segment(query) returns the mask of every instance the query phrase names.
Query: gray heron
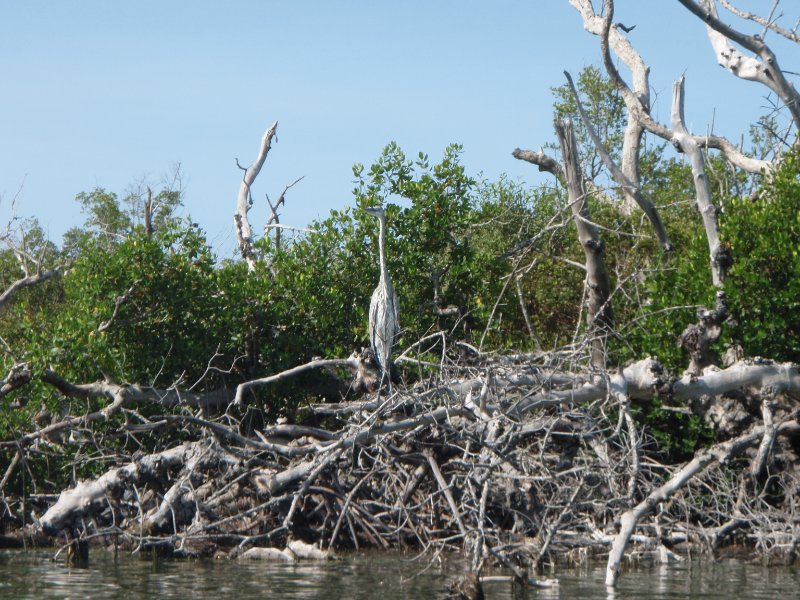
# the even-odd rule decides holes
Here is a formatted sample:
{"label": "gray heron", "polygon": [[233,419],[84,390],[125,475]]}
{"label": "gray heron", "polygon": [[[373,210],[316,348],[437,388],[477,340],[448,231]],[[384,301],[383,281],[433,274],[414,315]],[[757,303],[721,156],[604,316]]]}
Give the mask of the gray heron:
{"label": "gray heron", "polygon": [[385,378],[388,382],[391,390],[390,363],[392,348],[399,331],[399,324],[397,312],[398,305],[397,296],[391,282],[386,263],[385,252],[386,218],[384,209],[380,207],[370,207],[363,209],[369,214],[378,219],[379,225],[378,245],[379,249],[380,277],[379,282],[372,295],[369,312],[369,326],[370,342],[374,357],[380,369],[379,390],[383,385]]}

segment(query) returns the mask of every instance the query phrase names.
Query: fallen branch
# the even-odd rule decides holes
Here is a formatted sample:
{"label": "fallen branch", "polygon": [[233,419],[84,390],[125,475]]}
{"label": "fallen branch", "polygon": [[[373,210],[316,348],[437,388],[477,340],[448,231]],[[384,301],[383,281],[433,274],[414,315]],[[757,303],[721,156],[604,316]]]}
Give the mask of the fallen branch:
{"label": "fallen branch", "polygon": [[[664,484],[652,492],[641,502],[621,515],[620,522],[620,530],[613,542],[606,569],[606,585],[615,586],[621,562],[630,537],[642,517],[650,513],[660,503],[665,501],[682,488],[687,481],[715,462],[723,463],[740,454],[764,436],[764,427],[757,427],[752,431],[737,438],[718,444],[700,452],[696,457],[677,472]],[[781,424],[777,429],[777,433],[797,433],[800,429],[800,423],[793,420]]]}

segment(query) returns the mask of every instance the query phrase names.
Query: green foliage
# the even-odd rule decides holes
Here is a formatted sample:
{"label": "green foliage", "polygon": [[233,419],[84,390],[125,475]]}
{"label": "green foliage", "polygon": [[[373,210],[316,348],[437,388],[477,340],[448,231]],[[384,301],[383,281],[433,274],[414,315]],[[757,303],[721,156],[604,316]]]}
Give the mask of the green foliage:
{"label": "green foliage", "polygon": [[713,433],[699,415],[689,415],[663,410],[660,404],[657,400],[653,405],[635,414],[636,419],[644,423],[648,430],[658,442],[659,451],[666,457],[673,461],[683,461],[691,459],[697,449],[715,441]]}
{"label": "green foliage", "polygon": [[[251,273],[241,261],[217,261],[201,230],[174,217],[181,193],[167,188],[152,196],[153,233],[143,228],[143,194],[116,195],[101,188],[77,195],[87,222],[66,235],[60,253],[35,223],[29,223],[20,241],[25,254],[41,259],[43,265],[67,264],[63,277],[22,292],[0,316],[4,368],[27,360],[37,376],[50,367],[71,381],[83,383],[103,378],[166,387],[179,382],[182,388],[210,389],[278,372],[317,357],[343,357],[367,345],[367,308],[378,278],[377,223],[361,209],[382,204],[388,215],[387,261],[400,300],[401,348],[433,332],[445,332],[450,349],[458,339],[489,350],[554,348],[570,342],[582,329],[583,258],[563,189],[542,185],[532,189],[506,178],[485,182],[466,173],[458,144],[447,147],[438,163],[422,152],[412,159],[391,142],[371,166],[355,165],[354,204],[311,225],[312,233],[281,241],[266,237],[257,242],[258,268]],[[676,344],[677,335],[695,318],[696,309],[713,302],[707,243],[695,206],[690,168],[681,161],[664,158],[664,146],[646,148],[640,165],[644,192],[658,207],[676,251],[662,254],[648,222],[638,213],[625,215],[613,200],[590,197],[591,214],[601,231],[614,290],[612,297],[618,335],[608,342],[611,366],[652,354],[678,373],[688,361]],[[719,205],[722,238],[730,243],[735,261],[725,288],[738,323],[720,343],[739,340],[747,353],[800,362],[800,210],[800,157],[792,151],[755,200],[729,196],[753,180],[729,174],[721,160],[709,158],[709,169]],[[624,124],[623,103],[608,80],[589,67],[577,79],[579,91],[610,153],[618,155]],[[320,398],[338,399],[341,391],[324,372],[310,374],[257,391],[249,400],[271,417]],[[657,403],[639,408],[638,419],[673,457],[687,457],[709,434],[700,421],[661,410]],[[55,416],[69,408],[68,401],[37,379],[24,390],[28,404],[0,416],[3,437],[30,430],[33,417],[47,409]],[[9,250],[0,252],[0,290],[22,276],[19,259]],[[557,117],[576,116],[576,106],[565,86],[555,89]],[[600,175],[599,158],[591,149],[583,159],[589,178]],[[584,150],[592,148],[581,123],[576,125]],[[50,456],[45,468],[59,471],[58,457]],[[96,425],[110,432],[117,422]]]}
{"label": "green foliage", "polygon": [[76,196],[76,200],[81,206],[83,211],[87,216],[85,225],[90,229],[96,230],[100,234],[110,243],[114,243],[121,237],[125,235],[131,230],[133,223],[130,216],[120,204],[116,194],[99,187],[88,193],[82,192]]}
{"label": "green foliage", "polygon": [[[90,192],[81,192],[75,197],[86,217],[85,225],[68,230],[64,236],[62,247],[63,254],[73,258],[79,254],[81,245],[88,237],[107,247],[111,247],[123,240],[134,231],[136,224],[143,224],[145,217],[145,204],[149,202],[150,212],[150,223],[154,231],[159,231],[173,225],[175,220],[174,213],[181,206],[182,196],[180,190],[165,188],[154,194],[148,187],[146,191],[129,192],[121,201],[116,193],[98,187]],[[174,178],[179,179],[179,171]]]}
{"label": "green foliage", "polygon": [[734,259],[725,287],[737,324],[733,332],[736,341],[740,343],[747,355],[756,355],[800,363],[800,179],[800,153],[796,147],[785,155],[777,171],[771,176],[756,198],[732,198],[725,205],[721,220],[722,239],[729,241]]}
{"label": "green foliage", "polygon": [[[287,307],[306,318],[285,320],[310,351],[320,355],[341,355],[366,344],[368,299],[378,280],[377,223],[360,209],[382,203],[387,211],[387,262],[399,299],[403,342],[410,343],[434,331],[443,331],[456,338],[477,344],[491,321],[484,343],[489,347],[526,347],[530,342],[514,286],[507,283],[514,263],[502,254],[535,234],[559,212],[560,196],[553,192],[532,192],[504,178],[496,182],[480,182],[468,176],[460,162],[460,146],[449,146],[440,162],[433,165],[427,155],[420,153],[413,162],[394,144],[389,144],[371,167],[356,165],[355,207],[333,212],[328,219],[311,225],[316,233],[278,251],[271,250],[267,256],[275,274],[270,289],[269,307]],[[537,276],[552,281],[555,288],[579,302],[580,286],[555,286],[557,272],[564,266],[548,269],[544,263],[518,272],[524,291],[539,290],[540,298],[523,297],[539,327],[554,333],[553,313],[562,312],[572,326],[575,317],[547,297],[541,286],[533,285]],[[552,251],[562,251],[564,236],[555,228],[550,241]],[[580,280],[580,274],[572,267],[567,268]]]}
{"label": "green foliage", "polygon": [[[460,148],[454,145],[447,149],[441,162],[431,166],[427,156],[420,154],[416,161],[408,160],[396,144],[390,144],[367,172],[362,165],[356,165],[355,207],[333,212],[327,220],[311,224],[316,233],[267,255],[275,275],[270,290],[269,305],[280,313],[283,307],[305,317],[291,320],[291,330],[308,345],[309,352],[327,355],[341,355],[364,345],[367,337],[366,327],[369,298],[379,278],[377,251],[377,222],[360,209],[384,203],[387,211],[387,261],[400,301],[400,317],[406,340],[412,341],[432,328],[471,327],[476,295],[483,286],[484,264],[497,258],[476,252],[470,227],[477,216],[476,182],[465,174],[459,158]],[[434,313],[434,285],[439,307],[457,306],[460,315],[440,319]]]}
{"label": "green foliage", "polygon": [[[206,363],[213,355],[221,333],[219,324],[225,313],[215,305],[216,283],[215,260],[201,233],[189,225],[170,227],[149,237],[138,227],[127,237],[110,248],[96,238],[87,240],[64,282],[67,302],[62,317],[54,330],[50,360],[60,371],[94,379],[105,373],[118,381],[152,382],[166,387],[179,377],[190,382],[203,373]],[[86,349],[83,353],[75,352],[81,347]]]}
{"label": "green foliage", "polygon": [[656,356],[673,372],[680,372],[686,367],[688,358],[685,352],[677,346],[677,338],[686,326],[696,321],[696,312],[699,307],[713,306],[715,292],[711,283],[708,245],[700,218],[690,201],[662,210],[661,215],[676,249],[665,255],[652,245],[646,256],[639,256],[635,267],[628,272],[641,274],[631,280],[629,293],[618,296],[617,314],[624,344],[619,349],[619,360],[630,360],[649,355]]}

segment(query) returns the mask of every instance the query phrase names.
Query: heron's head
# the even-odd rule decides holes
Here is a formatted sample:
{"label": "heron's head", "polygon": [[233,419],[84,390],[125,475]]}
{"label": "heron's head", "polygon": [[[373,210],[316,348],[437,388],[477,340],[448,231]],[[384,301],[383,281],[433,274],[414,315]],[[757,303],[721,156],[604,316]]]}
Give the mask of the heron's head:
{"label": "heron's head", "polygon": [[381,207],[378,206],[374,207],[368,207],[364,208],[365,212],[366,212],[376,218],[380,219],[385,218],[385,210]]}

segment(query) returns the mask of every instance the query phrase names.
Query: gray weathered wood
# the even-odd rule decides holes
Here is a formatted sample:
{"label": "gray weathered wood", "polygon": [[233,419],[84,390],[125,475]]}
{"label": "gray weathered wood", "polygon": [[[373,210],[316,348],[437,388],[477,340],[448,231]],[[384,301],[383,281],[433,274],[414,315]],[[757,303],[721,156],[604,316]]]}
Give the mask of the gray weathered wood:
{"label": "gray weathered wood", "polygon": [[583,177],[579,163],[577,146],[571,121],[566,120],[555,123],[556,132],[562,149],[563,165],[570,206],[577,229],[580,243],[584,251],[586,275],[587,309],[587,335],[591,338],[592,356],[592,365],[601,368],[605,366],[605,338],[612,323],[612,312],[610,302],[610,285],[604,258],[604,248],[598,232],[591,219]]}
{"label": "gray weathered wood", "polygon": [[234,214],[234,222],[241,255],[248,265],[249,270],[255,270],[255,261],[253,253],[253,231],[248,219],[247,214],[252,203],[251,187],[262,168],[271,147],[271,143],[277,129],[278,124],[277,120],[263,135],[259,152],[255,160],[248,168],[244,169],[244,173],[240,187],[237,203],[237,208]]}

